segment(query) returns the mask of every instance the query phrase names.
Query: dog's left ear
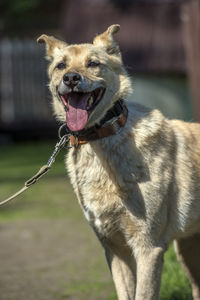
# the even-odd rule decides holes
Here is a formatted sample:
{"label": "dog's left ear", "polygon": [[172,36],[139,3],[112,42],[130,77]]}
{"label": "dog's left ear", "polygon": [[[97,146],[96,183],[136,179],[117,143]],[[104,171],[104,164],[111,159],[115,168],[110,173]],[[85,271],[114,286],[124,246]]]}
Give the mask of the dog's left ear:
{"label": "dog's left ear", "polygon": [[107,30],[103,33],[99,35],[94,38],[93,43],[94,45],[103,46],[108,54],[111,54],[120,55],[120,52],[119,47],[115,41],[113,37],[113,35],[119,31],[120,30],[120,26],[119,24],[115,24],[110,26],[109,26]]}
{"label": "dog's left ear", "polygon": [[50,36],[43,34],[37,40],[38,43],[45,43],[46,45],[46,58],[51,61],[53,60],[55,53],[56,55],[56,50],[60,50],[66,47],[67,45],[66,43],[57,39],[52,36]]}

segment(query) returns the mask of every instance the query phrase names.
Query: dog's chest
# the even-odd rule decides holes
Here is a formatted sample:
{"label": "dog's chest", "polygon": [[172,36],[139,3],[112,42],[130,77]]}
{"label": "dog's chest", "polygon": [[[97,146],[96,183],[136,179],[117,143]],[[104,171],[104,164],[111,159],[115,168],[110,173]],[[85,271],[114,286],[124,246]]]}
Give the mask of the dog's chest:
{"label": "dog's chest", "polygon": [[71,181],[72,184],[81,206],[88,221],[100,235],[107,236],[119,229],[120,219],[121,215],[125,211],[117,192],[117,188],[109,176],[109,174],[98,157],[93,152],[90,147],[85,146],[84,152],[79,150],[81,149],[73,150],[69,153],[67,161],[67,166]]}

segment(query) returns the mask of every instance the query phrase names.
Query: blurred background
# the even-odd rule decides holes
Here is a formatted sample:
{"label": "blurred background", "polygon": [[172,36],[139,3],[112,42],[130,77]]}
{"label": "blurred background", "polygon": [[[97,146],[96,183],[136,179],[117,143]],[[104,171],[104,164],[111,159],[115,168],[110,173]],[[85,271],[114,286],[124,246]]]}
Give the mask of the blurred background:
{"label": "blurred background", "polygon": [[[48,87],[44,46],[37,45],[36,38],[43,33],[49,34],[65,40],[69,43],[91,42],[95,35],[104,31],[110,24],[119,23],[122,27],[116,38],[122,52],[124,63],[132,78],[134,90],[134,101],[159,109],[169,118],[177,118],[189,121],[200,121],[200,4],[199,0],[51,0],[0,0],[0,183],[0,201],[14,192],[45,163],[54,147],[57,136],[58,125],[52,116],[51,99]],[[87,299],[117,299],[104,258],[103,252],[83,217],[72,190],[63,163],[65,152],[63,150],[50,174],[34,187],[12,203],[0,209],[0,300]],[[161,292],[161,299],[192,299],[189,283],[177,263],[171,247],[166,256]]]}
{"label": "blurred background", "polygon": [[0,25],[0,143],[11,138],[18,139],[43,137],[55,137],[57,126],[51,114],[50,98],[47,86],[46,65],[44,58],[44,47],[36,45],[36,39],[42,32],[64,38],[68,43],[91,42],[96,33],[102,33],[110,24],[120,23],[121,29],[116,38],[120,46],[128,73],[132,75],[135,92],[134,100],[149,106],[161,109],[164,114],[171,118],[181,118],[187,120],[196,119],[200,121],[199,99],[199,62],[200,58],[199,49],[199,1],[187,1],[175,0],[171,1],[159,0],[138,1],[134,0],[75,0],[59,1],[51,0],[47,2],[40,0],[0,0],[0,7],[1,14]]}

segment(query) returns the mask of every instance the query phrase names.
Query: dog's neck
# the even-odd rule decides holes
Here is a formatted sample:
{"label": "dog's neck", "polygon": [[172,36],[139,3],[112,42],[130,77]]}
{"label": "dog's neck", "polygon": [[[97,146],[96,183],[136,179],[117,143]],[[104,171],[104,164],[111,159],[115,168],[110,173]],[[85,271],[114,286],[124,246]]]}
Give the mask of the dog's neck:
{"label": "dog's neck", "polygon": [[106,114],[99,124],[89,128],[78,132],[73,132],[69,131],[70,135],[70,143],[72,147],[80,145],[96,140],[116,134],[120,131],[120,130],[126,123],[127,118],[128,114],[128,110],[123,100],[119,99],[120,100],[116,101],[112,108],[108,110]]}

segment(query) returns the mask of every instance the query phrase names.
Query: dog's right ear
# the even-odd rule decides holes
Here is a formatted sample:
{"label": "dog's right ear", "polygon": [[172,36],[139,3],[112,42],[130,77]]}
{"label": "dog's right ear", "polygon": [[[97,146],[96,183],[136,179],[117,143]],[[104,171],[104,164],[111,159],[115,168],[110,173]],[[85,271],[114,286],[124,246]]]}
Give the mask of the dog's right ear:
{"label": "dog's right ear", "polygon": [[109,26],[106,31],[101,34],[96,36],[93,41],[93,44],[98,46],[102,46],[106,51],[109,54],[120,55],[120,51],[118,46],[113,37],[120,29],[120,25],[118,24],[114,24],[110,26]]}
{"label": "dog's right ear", "polygon": [[68,45],[64,42],[57,39],[52,36],[50,36],[43,34],[37,40],[38,43],[45,43],[46,45],[46,56],[47,60],[48,60],[52,61],[57,52],[59,51],[67,46]]}

